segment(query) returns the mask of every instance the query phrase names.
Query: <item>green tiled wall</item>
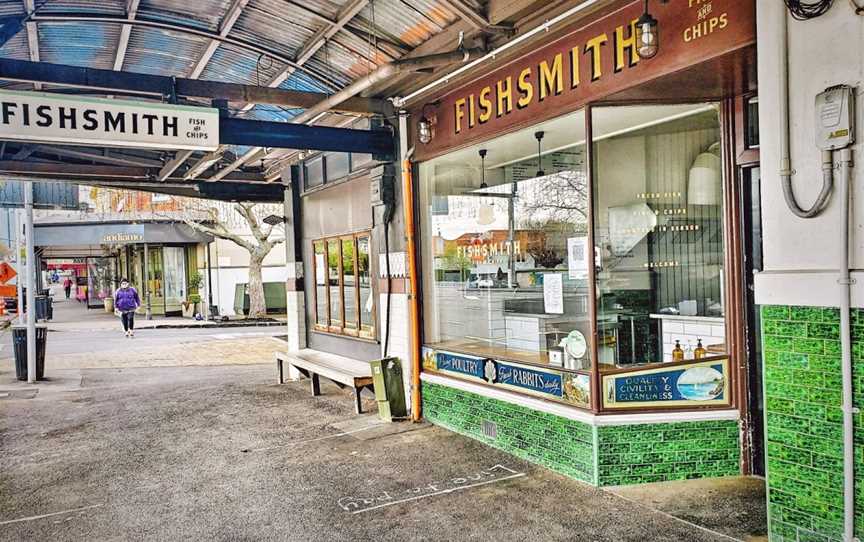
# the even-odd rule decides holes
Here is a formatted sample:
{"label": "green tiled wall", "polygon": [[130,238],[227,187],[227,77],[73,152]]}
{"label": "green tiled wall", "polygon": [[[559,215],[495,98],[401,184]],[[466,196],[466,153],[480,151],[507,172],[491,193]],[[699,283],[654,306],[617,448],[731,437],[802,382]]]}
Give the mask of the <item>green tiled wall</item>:
{"label": "green tiled wall", "polygon": [[[737,421],[720,421],[597,427],[441,385],[423,383],[423,415],[432,422],[566,475],[597,485],[617,485],[700,477],[737,475],[739,471],[739,438]],[[481,431],[483,420],[497,423],[497,439],[486,438]]]}
{"label": "green tiled wall", "polygon": [[[840,321],[838,308],[828,308],[787,306],[762,306],[761,310],[765,393],[770,538],[772,542],[807,541],[829,542],[842,539],[843,521],[843,468]],[[852,311],[855,403],[860,406],[864,397],[864,318],[861,311]],[[859,483],[856,489],[856,532],[860,538],[864,533],[864,466],[861,447],[864,443],[860,415],[856,415],[856,470]]]}
{"label": "green tiled wall", "polygon": [[[529,461],[540,464],[563,474],[594,484],[596,477],[594,457],[595,443],[594,428],[589,425],[448,387],[424,383],[422,390],[424,417],[431,422],[456,432],[482,441],[487,444]],[[495,422],[497,426],[497,439],[489,439],[482,434],[482,424],[484,420]]]}
{"label": "green tiled wall", "polygon": [[692,422],[619,426],[603,426],[598,428],[599,460],[599,485],[622,485],[706,477],[737,476],[740,472],[739,428],[736,421],[724,421]]}

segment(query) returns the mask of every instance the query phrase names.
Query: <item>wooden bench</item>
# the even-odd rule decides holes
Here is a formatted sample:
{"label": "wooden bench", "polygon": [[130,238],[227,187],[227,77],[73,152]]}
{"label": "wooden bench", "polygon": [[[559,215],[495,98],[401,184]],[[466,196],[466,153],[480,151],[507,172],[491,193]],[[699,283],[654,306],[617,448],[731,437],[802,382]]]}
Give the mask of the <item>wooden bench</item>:
{"label": "wooden bench", "polygon": [[354,389],[355,409],[358,414],[362,413],[361,398],[361,391],[366,388],[372,389],[373,383],[370,363],[310,349],[305,349],[297,352],[277,352],[275,356],[277,365],[279,384],[284,383],[283,367],[286,363],[311,380],[311,390],[313,396],[320,396],[320,386],[319,377],[322,376],[332,381],[341,388],[350,387]]}

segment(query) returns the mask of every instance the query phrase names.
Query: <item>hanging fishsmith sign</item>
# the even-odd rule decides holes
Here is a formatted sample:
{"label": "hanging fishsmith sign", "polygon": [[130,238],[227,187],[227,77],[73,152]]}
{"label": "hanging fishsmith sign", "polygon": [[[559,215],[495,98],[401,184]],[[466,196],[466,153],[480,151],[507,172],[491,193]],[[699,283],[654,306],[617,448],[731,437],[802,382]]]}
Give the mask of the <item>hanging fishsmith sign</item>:
{"label": "hanging fishsmith sign", "polygon": [[219,146],[219,109],[129,101],[88,98],[69,98],[42,93],[28,92],[0,91],[0,139],[75,145],[148,148],[171,150],[192,150],[213,151]]}

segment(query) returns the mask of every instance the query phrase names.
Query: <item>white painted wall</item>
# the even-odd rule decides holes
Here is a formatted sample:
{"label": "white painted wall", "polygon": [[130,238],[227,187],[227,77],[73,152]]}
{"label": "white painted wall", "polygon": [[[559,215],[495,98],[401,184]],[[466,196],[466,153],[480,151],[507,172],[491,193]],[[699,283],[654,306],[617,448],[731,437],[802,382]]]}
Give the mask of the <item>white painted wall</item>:
{"label": "white painted wall", "polygon": [[[236,284],[248,282],[248,269],[249,257],[248,252],[231,241],[217,239],[212,243],[210,256],[211,260],[213,287],[213,303],[218,306],[220,315],[231,316],[235,315],[233,307]],[[286,257],[284,247],[281,243],[275,247],[265,259],[262,274],[263,282],[285,282],[288,278],[288,270],[285,265]],[[203,266],[206,261],[203,250],[199,254],[198,261]],[[199,271],[206,277],[206,268]]]}
{"label": "white painted wall", "polygon": [[836,272],[839,261],[840,202],[835,194],[824,214],[814,219],[800,219],[789,211],[784,202],[779,174],[780,158],[778,133],[781,129],[781,112],[779,106],[781,57],[778,38],[784,16],[789,18],[790,121],[793,184],[799,203],[806,208],[812,204],[821,186],[821,157],[815,142],[815,96],[827,87],[841,83],[857,86],[857,142],[853,150],[856,163],[853,181],[853,247],[852,266],[857,279],[852,303],[864,308],[864,141],[864,17],[854,15],[849,2],[836,2],[827,15],[808,21],[796,21],[789,17],[782,2],[759,0],[757,6],[763,231],[764,271],[756,277],[756,303],[762,304],[837,305],[840,292]]}

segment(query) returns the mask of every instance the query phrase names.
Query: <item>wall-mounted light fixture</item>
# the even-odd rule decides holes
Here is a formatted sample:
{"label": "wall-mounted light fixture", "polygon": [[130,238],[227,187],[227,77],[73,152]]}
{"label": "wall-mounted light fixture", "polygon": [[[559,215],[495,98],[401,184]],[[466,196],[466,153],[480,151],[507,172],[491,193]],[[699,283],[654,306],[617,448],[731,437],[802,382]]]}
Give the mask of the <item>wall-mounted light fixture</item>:
{"label": "wall-mounted light fixture", "polygon": [[636,31],[637,51],[640,58],[650,59],[656,55],[659,49],[659,33],[658,22],[649,12],[648,6],[649,0],[645,0],[643,13],[636,22]]}
{"label": "wall-mounted light fixture", "polygon": [[432,140],[434,136],[432,122],[426,115],[427,107],[431,106],[435,107],[440,103],[436,101],[434,102],[427,103],[422,107],[421,117],[417,124],[418,136],[419,141],[423,144],[428,144]]}

